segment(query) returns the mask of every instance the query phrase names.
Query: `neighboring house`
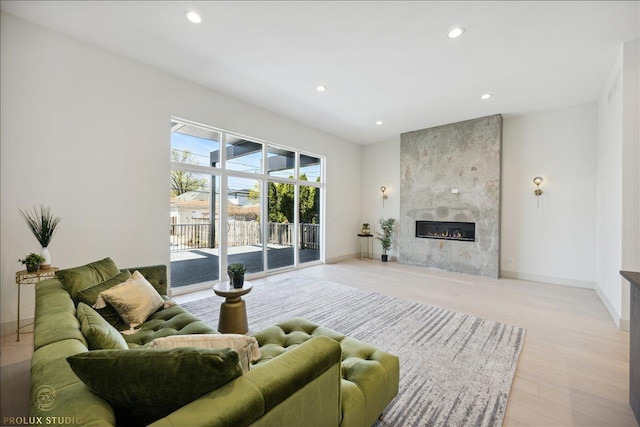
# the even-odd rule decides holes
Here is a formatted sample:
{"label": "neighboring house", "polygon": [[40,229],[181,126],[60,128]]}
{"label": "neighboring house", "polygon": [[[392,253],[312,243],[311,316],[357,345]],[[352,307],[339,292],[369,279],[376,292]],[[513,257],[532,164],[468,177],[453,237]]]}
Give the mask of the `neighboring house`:
{"label": "neighboring house", "polygon": [[171,225],[180,224],[206,223],[210,222],[210,214],[209,203],[210,193],[206,192],[189,191],[171,199],[170,203],[171,211]]}
{"label": "neighboring house", "polygon": [[250,196],[250,190],[230,190],[228,194],[228,198],[229,202],[237,206],[245,206],[255,202]]}
{"label": "neighboring house", "polygon": [[[171,224],[201,224],[210,222],[210,192],[190,191],[182,194],[176,197],[172,197],[170,201],[171,211]],[[255,203],[249,196],[249,190],[242,190],[229,193],[227,208],[230,217],[247,220],[256,220],[260,214],[260,205]],[[217,213],[216,219],[220,217]]]}

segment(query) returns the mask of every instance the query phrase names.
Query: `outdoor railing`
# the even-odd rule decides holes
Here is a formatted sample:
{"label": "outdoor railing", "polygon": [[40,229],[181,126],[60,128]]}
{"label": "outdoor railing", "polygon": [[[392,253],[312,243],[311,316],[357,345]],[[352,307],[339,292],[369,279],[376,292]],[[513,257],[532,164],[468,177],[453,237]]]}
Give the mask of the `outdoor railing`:
{"label": "outdoor railing", "polygon": [[268,233],[268,244],[275,244],[285,246],[291,246],[291,242],[293,241],[293,224],[287,223],[280,223],[270,222],[268,225],[269,230]]}
{"label": "outdoor railing", "polygon": [[300,224],[300,249],[313,249],[318,250],[320,247],[320,228],[318,224]]}
{"label": "outdoor railing", "polygon": [[211,247],[210,242],[210,223],[205,223],[203,224],[171,224],[171,234],[170,232],[171,251],[177,251],[201,248],[207,248]]}
{"label": "outdoor railing", "polygon": [[[211,223],[203,224],[171,224],[171,252],[202,248],[210,248],[219,246],[218,234],[213,245],[211,245]],[[259,221],[229,220],[227,224],[227,243],[229,247],[238,246],[260,245],[262,241]],[[269,222],[268,227],[268,244],[275,244],[285,246],[293,246],[293,224],[285,223],[277,223]],[[299,235],[300,249],[320,249],[320,226],[316,224],[300,224]]]}

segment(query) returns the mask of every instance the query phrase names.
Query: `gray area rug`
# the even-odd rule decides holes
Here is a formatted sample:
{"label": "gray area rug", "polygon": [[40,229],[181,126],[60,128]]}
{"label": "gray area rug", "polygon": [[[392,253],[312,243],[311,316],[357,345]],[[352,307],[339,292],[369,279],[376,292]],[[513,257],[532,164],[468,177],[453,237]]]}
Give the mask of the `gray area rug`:
{"label": "gray area rug", "polygon": [[[525,330],[504,324],[379,294],[309,277],[299,277],[255,286],[245,297],[251,333],[293,317],[303,317],[313,322],[366,342],[399,356],[401,372],[399,394],[386,410],[382,421],[377,422],[376,426],[501,426],[511,386],[524,340]],[[183,304],[186,309],[217,328],[219,309],[222,298],[214,297]]]}

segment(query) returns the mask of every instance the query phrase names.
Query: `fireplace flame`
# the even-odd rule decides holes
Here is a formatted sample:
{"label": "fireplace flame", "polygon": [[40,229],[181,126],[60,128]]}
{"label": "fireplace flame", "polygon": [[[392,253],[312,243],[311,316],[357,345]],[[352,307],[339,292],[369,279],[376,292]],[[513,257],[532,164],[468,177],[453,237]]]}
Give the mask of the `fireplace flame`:
{"label": "fireplace flame", "polygon": [[457,231],[453,233],[452,233],[448,230],[443,232],[438,233],[434,232],[429,232],[428,235],[434,237],[439,237],[458,238],[462,238],[463,236],[461,232]]}

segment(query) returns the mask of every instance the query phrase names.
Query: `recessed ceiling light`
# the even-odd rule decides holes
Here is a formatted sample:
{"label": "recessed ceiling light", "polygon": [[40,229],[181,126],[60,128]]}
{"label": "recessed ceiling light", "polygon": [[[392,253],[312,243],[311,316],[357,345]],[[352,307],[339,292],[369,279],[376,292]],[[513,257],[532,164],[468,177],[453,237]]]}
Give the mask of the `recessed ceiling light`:
{"label": "recessed ceiling light", "polygon": [[320,85],[316,87],[316,90],[319,92],[323,92],[327,90],[327,87],[323,85]]}
{"label": "recessed ceiling light", "polygon": [[378,120],[377,122],[376,120],[376,125],[382,125],[383,123],[383,121],[382,120]]}
{"label": "recessed ceiling light", "polygon": [[452,29],[451,29],[449,33],[448,32],[448,37],[453,39],[456,38],[457,38],[463,35],[465,31],[465,28],[463,27],[456,27]]}
{"label": "recessed ceiling light", "polygon": [[185,14],[186,17],[190,22],[195,23],[200,23],[202,22],[202,18],[201,17],[197,12],[193,11],[186,11]]}
{"label": "recessed ceiling light", "polygon": [[487,100],[491,98],[492,98],[493,94],[489,93],[486,93],[480,96],[482,97],[479,97],[483,100]]}

